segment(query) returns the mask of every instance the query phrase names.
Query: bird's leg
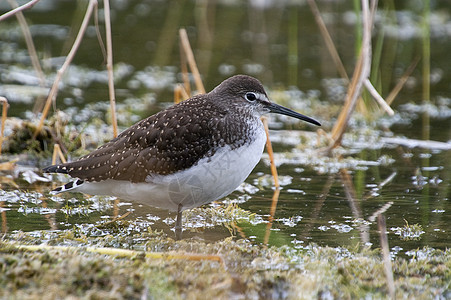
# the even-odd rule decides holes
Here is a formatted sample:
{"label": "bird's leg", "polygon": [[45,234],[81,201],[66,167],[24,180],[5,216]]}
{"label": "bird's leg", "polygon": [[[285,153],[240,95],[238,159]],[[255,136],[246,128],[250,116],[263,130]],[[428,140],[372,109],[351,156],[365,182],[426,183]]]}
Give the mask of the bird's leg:
{"label": "bird's leg", "polygon": [[175,236],[176,240],[180,240],[182,237],[182,204],[179,204],[178,207],[177,215],[176,219],[175,232]]}

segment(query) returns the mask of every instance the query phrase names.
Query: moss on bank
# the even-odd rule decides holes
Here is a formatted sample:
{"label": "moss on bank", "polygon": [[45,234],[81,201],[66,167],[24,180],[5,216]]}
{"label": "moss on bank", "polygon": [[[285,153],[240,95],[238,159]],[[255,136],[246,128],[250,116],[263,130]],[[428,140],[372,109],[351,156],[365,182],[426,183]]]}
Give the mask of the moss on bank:
{"label": "moss on bank", "polygon": [[[0,244],[0,298],[29,299],[43,298],[50,299],[72,297],[71,299],[226,299],[234,298],[259,299],[366,298],[388,298],[384,271],[379,250],[366,249],[357,251],[341,248],[333,248],[310,245],[300,250],[287,247],[269,247],[254,244],[246,240],[231,237],[213,243],[194,238],[176,241],[159,232],[136,233],[115,243],[135,250],[154,251],[178,255],[186,253],[205,254],[219,256],[222,260],[179,258],[164,256],[160,258],[145,257],[144,252],[134,252],[130,256],[100,254],[88,250],[88,246],[103,247],[111,243],[112,236],[79,238],[76,232],[69,230],[42,234],[46,240],[37,239],[35,234],[19,232],[6,236]],[[396,298],[425,299],[451,297],[451,250],[443,251],[426,248],[421,250],[411,259],[396,257],[393,262],[396,291]],[[27,250],[19,245],[43,244],[49,245],[42,249]]]}

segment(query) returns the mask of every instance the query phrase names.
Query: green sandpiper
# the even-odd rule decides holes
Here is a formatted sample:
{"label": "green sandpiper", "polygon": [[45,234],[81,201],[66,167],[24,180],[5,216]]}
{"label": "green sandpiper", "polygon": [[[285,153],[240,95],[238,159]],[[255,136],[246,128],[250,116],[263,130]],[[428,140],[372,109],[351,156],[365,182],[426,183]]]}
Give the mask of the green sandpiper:
{"label": "green sandpiper", "polygon": [[71,190],[96,195],[112,195],[124,200],[134,201],[177,212],[175,231],[177,239],[181,237],[182,227],[182,211],[203,205],[222,198],[234,191],[248,176],[260,160],[266,141],[266,134],[260,117],[267,113],[277,113],[293,117],[320,126],[319,122],[311,118],[269,101],[268,97],[261,83],[255,78],[244,75],[236,75],[225,80],[209,93],[195,96],[138,122],[124,131],[118,136],[87,155],[75,161],[51,166],[44,168],[44,172],[69,174],[75,180],[53,190],[53,194]]}

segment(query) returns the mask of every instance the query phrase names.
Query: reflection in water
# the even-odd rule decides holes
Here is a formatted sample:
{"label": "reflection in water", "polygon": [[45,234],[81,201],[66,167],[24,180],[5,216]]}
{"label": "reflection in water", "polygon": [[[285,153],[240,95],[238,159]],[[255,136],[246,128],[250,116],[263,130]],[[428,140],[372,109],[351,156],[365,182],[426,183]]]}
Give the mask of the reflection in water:
{"label": "reflection in water", "polygon": [[268,218],[268,222],[266,228],[266,230],[263,242],[264,244],[268,244],[271,230],[274,219],[274,217],[276,210],[280,192],[280,188],[275,188],[274,191],[271,203],[270,212],[270,214]]}
{"label": "reflection in water", "polygon": [[[343,184],[344,190],[352,212],[355,220],[361,220],[363,221],[363,217],[359,199],[357,198],[353,182],[348,170],[346,169],[340,169],[340,177]],[[359,225],[360,236],[362,244],[366,246],[369,242],[369,226],[363,222]]]}
{"label": "reflection in water", "polygon": [[[49,229],[52,230],[58,230],[57,225],[55,221],[55,215],[54,213],[50,213],[48,214],[44,214],[44,217],[47,221],[49,225]],[[43,208],[47,208],[47,202],[45,198],[43,196],[42,202],[42,206]]]}
{"label": "reflection in water", "polygon": [[318,220],[321,209],[322,208],[332,186],[332,185],[336,179],[336,175],[331,173],[328,177],[326,182],[314,205],[313,210],[306,224],[304,224],[304,229],[302,234],[302,238],[304,238],[304,239],[309,236],[314,226],[318,226],[316,221]]}
{"label": "reflection in water", "polygon": [[389,290],[390,298],[395,300],[395,289],[391,259],[388,240],[386,232],[387,232],[386,225],[386,217],[382,214],[377,214],[377,221],[380,237],[380,246],[382,250],[383,258],[385,273]]}
{"label": "reflection in water", "polygon": [[[444,248],[449,242],[449,238],[446,234],[446,221],[444,217],[450,203],[439,197],[449,190],[449,185],[439,184],[430,186],[433,213],[429,210],[430,224],[422,224],[427,233],[413,232],[409,235],[416,239],[402,239],[404,227],[413,226],[422,221],[419,215],[423,190],[419,189],[412,180],[413,169],[398,168],[397,172],[385,172],[383,167],[379,171],[387,176],[378,182],[374,179],[363,177],[363,196],[357,196],[353,175],[347,168],[336,174],[315,175],[311,170],[304,170],[300,182],[299,175],[283,165],[278,171],[284,174],[291,174],[293,179],[280,189],[271,190],[272,183],[259,189],[249,189],[233,193],[228,201],[243,199],[239,206],[255,216],[250,220],[249,216],[228,222],[220,221],[222,213],[229,213],[223,203],[219,206],[206,206],[198,211],[200,217],[192,223],[196,226],[187,228],[187,237],[195,237],[213,241],[232,235],[239,238],[256,239],[268,245],[292,245],[294,240],[303,241],[304,246],[311,241],[321,245],[342,246],[358,244],[365,246],[379,247],[378,230],[375,224],[376,215],[384,213],[387,217],[389,245],[408,251],[426,244],[433,247]],[[141,227],[165,231],[171,236],[173,216],[162,210],[155,209],[135,203],[128,203],[114,199],[98,197],[88,197],[84,199],[81,195],[71,194],[64,198],[42,196],[39,192],[25,193],[17,191],[1,191],[2,205],[2,232],[49,230],[62,230],[103,224],[129,212],[125,222],[139,223]],[[203,214],[210,210],[219,214],[213,218]],[[247,182],[255,182],[257,174],[253,174]],[[257,169],[269,170],[260,164]],[[269,210],[269,216],[259,215]],[[272,202],[266,195],[271,192]],[[438,169],[435,176],[440,177]],[[426,179],[424,184],[431,184]],[[51,190],[48,186],[43,190]],[[427,241],[423,238],[428,235]]]}
{"label": "reflection in water", "polygon": [[4,201],[0,201],[1,218],[2,220],[2,233],[6,233],[8,230],[7,224],[6,211],[3,207],[5,202]]}

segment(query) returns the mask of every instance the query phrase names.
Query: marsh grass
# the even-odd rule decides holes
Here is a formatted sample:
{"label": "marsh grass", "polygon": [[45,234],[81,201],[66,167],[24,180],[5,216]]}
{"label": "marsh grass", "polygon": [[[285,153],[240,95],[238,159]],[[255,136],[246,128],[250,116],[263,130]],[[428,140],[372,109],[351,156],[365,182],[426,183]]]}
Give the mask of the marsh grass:
{"label": "marsh grass", "polygon": [[31,8],[38,2],[41,0],[32,0],[20,6],[16,7],[10,11],[9,11],[4,14],[0,16],[0,22],[8,18],[18,14],[18,13]]}
{"label": "marsh grass", "polygon": [[7,115],[8,106],[9,106],[7,99],[4,97],[0,97],[0,102],[2,105],[2,114],[0,132],[0,156],[2,152],[2,147],[4,139],[4,132]]}
{"label": "marsh grass", "polygon": [[81,25],[77,36],[72,47],[67,56],[63,64],[59,70],[58,69],[57,75],[48,96],[43,109],[39,123],[33,135],[33,138],[36,138],[40,131],[41,131],[50,109],[52,103],[55,103],[58,92],[59,84],[67,68],[68,68],[72,61],[82,40],[88,25],[88,23],[95,8],[97,8],[97,1],[91,0],[88,5],[85,16]]}
{"label": "marsh grass", "polygon": [[396,299],[395,297],[396,293],[394,280],[393,273],[393,269],[392,265],[390,252],[386,230],[386,220],[384,214],[379,214],[377,218],[377,222],[380,236],[380,241],[383,260],[385,274],[387,281],[388,293],[391,299]]}
{"label": "marsh grass", "polygon": [[182,62],[182,70],[184,83],[184,87],[187,89],[186,91],[188,95],[190,94],[188,86],[189,84],[189,77],[187,72],[186,63],[190,68],[191,72],[194,78],[195,85],[198,93],[205,94],[206,92],[201,76],[199,72],[195,58],[190,44],[186,30],[182,27],[179,31],[179,35],[181,44],[181,57],[183,57]]}
{"label": "marsh grass", "polygon": [[[113,137],[118,137],[118,129],[116,111],[116,103],[114,83],[113,62],[112,38],[111,33],[111,26],[110,9],[109,0],[104,0],[105,31],[106,31],[106,66],[108,73],[108,80],[109,96],[110,104],[111,120],[113,128]],[[100,35],[98,35],[98,36],[100,40]],[[104,44],[100,43],[102,45]]]}
{"label": "marsh grass", "polygon": [[[335,298],[385,298],[388,291],[385,285],[385,273],[379,250],[359,250],[323,247],[312,245],[300,250],[284,247],[262,247],[245,240],[225,239],[211,244],[195,239],[175,241],[157,233],[135,233],[132,238],[150,241],[141,245],[134,243],[130,249],[118,249],[81,247],[59,246],[58,243],[79,244],[78,237],[69,232],[56,233],[47,246],[34,246],[37,242],[36,235],[30,236],[26,233],[17,233],[9,238],[10,242],[0,241],[0,251],[2,252],[0,282],[4,288],[0,290],[0,297],[17,297],[43,294],[60,298],[87,295],[105,298],[123,297],[134,298],[152,298],[158,295],[175,299],[182,297],[197,299],[207,297],[224,299],[239,295],[245,298],[259,297],[264,298],[268,295],[276,295],[278,299],[313,299],[328,295]],[[451,257],[450,251],[442,251],[426,248],[418,250],[411,259],[396,257],[392,262],[394,271],[395,298],[427,298],[431,295],[446,295],[446,290],[449,286]],[[103,237],[105,243],[129,244],[130,237],[110,236]],[[84,236],[88,243],[95,245],[102,241],[98,238]],[[186,259],[192,252],[201,254],[190,259]],[[146,250],[136,250],[132,247],[141,248]],[[153,252],[154,247],[161,252]]]}
{"label": "marsh grass", "polygon": [[[381,68],[380,67],[382,55],[384,39],[384,31],[380,30],[374,48],[371,43],[371,34],[378,1],[362,1],[354,0],[354,12],[358,16],[356,24],[356,57],[360,57],[358,58],[352,79],[350,81],[332,38],[321,16],[319,9],[314,0],[307,0],[324,41],[340,76],[349,82],[347,95],[344,106],[331,132],[331,143],[326,151],[330,154],[330,150],[340,145],[343,134],[346,130],[351,115],[357,106],[365,116],[374,118],[378,116],[373,102],[369,101],[368,95],[378,103],[380,108],[391,116],[395,114],[390,105],[401,90],[408,77],[416,66],[416,61],[412,64],[401,78],[386,100],[381,96],[377,89],[382,90]],[[393,3],[389,1],[386,10],[388,10],[393,7]],[[424,47],[424,55],[427,55],[426,47]],[[374,87],[374,82],[378,87],[378,89]],[[366,87],[366,92],[361,87]],[[425,35],[427,41],[429,36]]]}
{"label": "marsh grass", "polygon": [[[32,37],[29,27],[25,18],[21,10],[17,10],[15,14],[22,31],[30,57],[31,63],[39,80],[39,84],[42,88],[46,86],[45,78],[36,50]],[[44,98],[39,97],[35,103],[33,111],[36,112],[38,108],[42,106],[41,99]],[[15,0],[7,0],[13,8],[13,11],[19,8]],[[35,1],[31,1],[27,4],[34,2]]]}

